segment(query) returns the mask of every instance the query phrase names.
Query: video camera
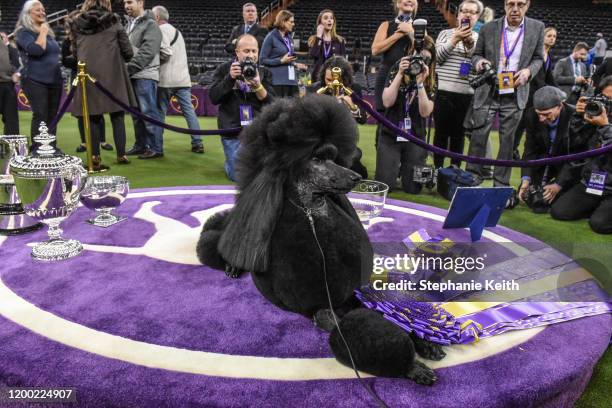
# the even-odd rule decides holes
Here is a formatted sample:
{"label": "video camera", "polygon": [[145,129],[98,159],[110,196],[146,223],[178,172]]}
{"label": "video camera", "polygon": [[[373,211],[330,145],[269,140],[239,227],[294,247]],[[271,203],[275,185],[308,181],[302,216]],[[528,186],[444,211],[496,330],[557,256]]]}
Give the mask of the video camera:
{"label": "video camera", "polygon": [[423,185],[429,189],[433,189],[435,187],[437,178],[437,171],[434,167],[430,166],[414,166],[413,171],[413,181]]}
{"label": "video camera", "polygon": [[257,65],[250,57],[246,57],[245,60],[240,63],[240,67],[242,72],[242,75],[245,80],[249,80],[255,78],[257,75]]}
{"label": "video camera", "polygon": [[425,70],[426,65],[427,65],[421,53],[424,46],[424,39],[426,34],[427,20],[423,19],[418,19],[413,21],[414,37],[414,44],[415,54],[409,58],[409,67],[406,72],[412,81]]}
{"label": "video camera", "polygon": [[483,66],[482,70],[478,73],[476,77],[475,77],[469,81],[470,86],[475,89],[494,79],[497,74],[496,70],[492,66],[490,63],[486,62]]}

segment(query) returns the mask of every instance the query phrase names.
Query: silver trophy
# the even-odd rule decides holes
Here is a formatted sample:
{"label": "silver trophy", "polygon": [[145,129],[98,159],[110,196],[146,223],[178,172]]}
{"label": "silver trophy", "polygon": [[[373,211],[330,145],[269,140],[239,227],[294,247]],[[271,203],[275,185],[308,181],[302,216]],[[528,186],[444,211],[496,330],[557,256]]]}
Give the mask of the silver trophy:
{"label": "silver trophy", "polygon": [[41,228],[42,224],[26,215],[24,211],[15,186],[13,177],[9,171],[9,163],[12,158],[16,156],[25,156],[28,154],[27,137],[22,135],[0,135],[0,235],[15,235],[30,232]]}
{"label": "silver trophy", "polygon": [[29,216],[47,225],[49,240],[35,245],[31,255],[35,260],[44,261],[51,261],[67,259],[79,254],[83,248],[80,242],[61,238],[62,231],[59,227],[60,223],[70,215],[76,208],[79,202],[79,194],[87,178],[87,171],[83,168],[81,159],[77,157],[59,154],[51,144],[55,139],[55,135],[49,135],[47,128],[43,123],[39,129],[40,134],[33,139],[39,146],[32,156],[16,156],[10,160],[10,172],[13,176],[15,184],[25,212]]}
{"label": "silver trophy", "polygon": [[121,205],[125,200],[129,191],[129,185],[128,181],[125,177],[117,176],[95,176],[88,179],[80,195],[80,199],[84,206],[88,208],[96,211],[96,217],[87,221],[91,224],[100,227],[109,227],[126,219],[125,217],[112,214],[113,209]]}

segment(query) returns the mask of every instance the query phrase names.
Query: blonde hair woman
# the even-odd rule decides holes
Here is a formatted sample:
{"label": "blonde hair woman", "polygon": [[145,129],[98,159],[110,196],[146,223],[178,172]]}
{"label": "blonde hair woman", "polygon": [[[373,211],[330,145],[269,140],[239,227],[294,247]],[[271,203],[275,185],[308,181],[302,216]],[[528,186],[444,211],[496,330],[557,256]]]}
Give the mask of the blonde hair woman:
{"label": "blonde hair woman", "polygon": [[376,109],[380,111],[385,110],[382,101],[382,94],[389,69],[397,61],[404,56],[404,50],[411,47],[414,34],[414,30],[412,26],[412,22],[415,18],[418,8],[418,0],[396,0],[393,4],[396,14],[396,18],[392,20],[382,22],[379,27],[372,43],[372,55],[382,55],[382,62],[378,70],[375,86],[376,105]]}

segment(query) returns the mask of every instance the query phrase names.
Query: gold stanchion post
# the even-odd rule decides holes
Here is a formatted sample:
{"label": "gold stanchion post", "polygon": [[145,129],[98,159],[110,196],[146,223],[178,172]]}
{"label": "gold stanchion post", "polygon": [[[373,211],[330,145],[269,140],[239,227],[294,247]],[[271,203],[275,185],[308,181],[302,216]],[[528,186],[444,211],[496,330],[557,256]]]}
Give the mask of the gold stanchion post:
{"label": "gold stanchion post", "polygon": [[78,64],[78,70],[77,79],[78,83],[81,88],[81,99],[82,105],[83,123],[87,154],[87,167],[89,174],[108,170],[108,168],[104,168],[104,170],[95,171],[93,166],[92,145],[91,132],[87,96],[87,89],[86,85],[88,79],[91,79],[86,70],[86,63],[79,61]]}

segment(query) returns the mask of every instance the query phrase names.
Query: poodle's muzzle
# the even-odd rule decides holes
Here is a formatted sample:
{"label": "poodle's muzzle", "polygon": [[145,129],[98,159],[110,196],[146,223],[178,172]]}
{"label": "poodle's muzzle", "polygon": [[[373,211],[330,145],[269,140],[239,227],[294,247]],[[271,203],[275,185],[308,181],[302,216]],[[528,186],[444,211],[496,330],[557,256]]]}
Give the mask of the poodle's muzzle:
{"label": "poodle's muzzle", "polygon": [[320,193],[345,194],[351,191],[362,179],[359,174],[345,167],[339,165],[330,159],[322,159],[314,157],[309,163],[307,167],[307,178],[314,191]]}

